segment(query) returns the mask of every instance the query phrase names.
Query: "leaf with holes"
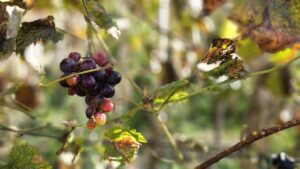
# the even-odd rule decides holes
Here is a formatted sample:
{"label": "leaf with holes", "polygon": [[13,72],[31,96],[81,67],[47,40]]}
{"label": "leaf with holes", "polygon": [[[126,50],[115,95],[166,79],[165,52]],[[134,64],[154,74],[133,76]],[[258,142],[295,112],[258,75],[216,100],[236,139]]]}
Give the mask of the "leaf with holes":
{"label": "leaf with holes", "polygon": [[23,22],[18,34],[16,40],[17,53],[19,53],[23,54],[26,47],[32,43],[36,43],[39,40],[50,40],[56,43],[57,42],[63,38],[63,34],[57,32],[55,27],[54,18],[51,16],[46,17],[46,18],[33,21],[34,22]]}

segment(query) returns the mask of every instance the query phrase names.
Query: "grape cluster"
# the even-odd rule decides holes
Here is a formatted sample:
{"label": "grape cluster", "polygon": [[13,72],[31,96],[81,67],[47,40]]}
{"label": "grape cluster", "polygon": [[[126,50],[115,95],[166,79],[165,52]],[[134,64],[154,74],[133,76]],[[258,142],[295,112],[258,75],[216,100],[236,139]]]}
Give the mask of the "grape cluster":
{"label": "grape cluster", "polygon": [[[87,128],[91,130],[95,128],[97,124],[101,126],[106,123],[106,113],[113,111],[114,106],[113,102],[109,99],[115,95],[115,91],[114,86],[121,82],[121,75],[116,71],[114,71],[112,65],[105,55],[104,53],[100,52],[93,54],[92,57],[88,57],[82,58],[79,52],[71,52],[68,57],[63,59],[60,63],[60,68],[63,73],[62,77],[71,76],[65,80],[60,81],[60,85],[64,87],[68,88],[68,95],[77,95],[81,97],[85,97],[85,102],[87,105],[86,112],[86,117],[89,119],[87,123]],[[76,73],[87,71],[98,68],[99,70],[87,73],[76,75]],[[74,74],[74,76],[71,75]]]}

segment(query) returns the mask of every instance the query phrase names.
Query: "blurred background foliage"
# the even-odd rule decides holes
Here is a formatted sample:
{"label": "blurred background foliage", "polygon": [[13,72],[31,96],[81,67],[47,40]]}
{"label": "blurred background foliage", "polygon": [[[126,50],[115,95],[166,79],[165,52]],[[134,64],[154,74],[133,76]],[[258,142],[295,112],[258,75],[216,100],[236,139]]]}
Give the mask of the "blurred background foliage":
{"label": "blurred background foliage", "polygon": [[[99,30],[99,34],[107,44],[116,62],[115,68],[123,73],[123,80],[117,88],[114,100],[116,107],[115,111],[109,115],[109,120],[125,114],[135,106],[131,101],[138,102],[142,100],[128,79],[133,79],[141,89],[146,89],[151,93],[163,85],[190,76],[193,69],[206,54],[214,37],[230,38],[243,37],[237,43],[237,53],[244,61],[244,65],[249,72],[267,69],[290,60],[299,54],[299,45],[295,39],[284,40],[281,45],[280,36],[276,37],[277,44],[265,47],[262,43],[264,32],[269,36],[277,36],[280,24],[274,24],[271,30],[264,27],[260,28],[253,26],[266,22],[261,14],[265,4],[260,4],[258,0],[253,1],[253,8],[245,7],[246,1],[204,0],[172,0],[100,0],[102,4],[116,22],[122,33],[118,40],[106,34],[105,30]],[[6,107],[0,107],[1,126],[8,126],[12,129],[34,129],[29,133],[20,135],[16,132],[0,131],[0,164],[7,164],[11,148],[18,143],[26,143],[37,146],[43,157],[55,168],[61,169],[82,168],[113,168],[115,164],[103,160],[104,146],[104,132],[110,125],[97,129],[91,133],[84,128],[77,128],[71,136],[72,142],[62,154],[55,155],[60,148],[69,129],[63,126],[62,121],[76,120],[80,124],[86,124],[84,99],[68,96],[67,91],[58,85],[42,88],[38,86],[40,76],[25,58],[32,56],[44,65],[46,75],[43,82],[48,82],[60,77],[59,62],[72,51],[78,51],[83,55],[87,54],[88,48],[87,39],[90,39],[93,53],[103,49],[95,36],[86,36],[86,26],[79,0],[25,0],[29,8],[22,21],[31,21],[53,15],[57,29],[66,31],[64,39],[55,44],[38,42],[26,49],[23,59],[15,54],[0,63],[0,87],[2,91],[19,82],[26,84],[9,99],[16,101],[25,107],[22,112]],[[149,143],[142,146],[135,161],[125,166],[127,168],[159,169],[170,168],[191,168],[223,149],[237,142],[251,131],[281,123],[285,121],[300,117],[300,65],[299,61],[286,68],[264,75],[243,80],[208,91],[176,103],[168,104],[159,115],[171,131],[180,149],[184,155],[184,161],[179,163],[169,159],[176,159],[171,146],[157,123],[149,113],[140,111],[122,125],[134,128],[145,136]],[[266,169],[271,168],[268,160],[273,153],[284,152],[300,160],[300,127],[295,127],[262,140],[236,153],[214,165],[213,169],[237,169],[241,168],[254,169]],[[204,78],[200,71],[194,78],[195,84],[200,87],[216,82],[216,79]],[[298,23],[288,27],[289,31],[281,31],[297,38],[299,33],[291,30],[298,28]],[[296,17],[293,12],[298,4],[296,0],[292,0],[293,4],[286,9],[291,11],[287,16]],[[78,149],[78,145],[82,145],[81,155],[71,162]],[[35,132],[46,134],[45,138],[36,136]],[[274,9],[281,1],[272,1]],[[281,22],[275,20],[271,23]],[[252,21],[246,17],[252,17]],[[269,44],[273,42],[271,37]]]}

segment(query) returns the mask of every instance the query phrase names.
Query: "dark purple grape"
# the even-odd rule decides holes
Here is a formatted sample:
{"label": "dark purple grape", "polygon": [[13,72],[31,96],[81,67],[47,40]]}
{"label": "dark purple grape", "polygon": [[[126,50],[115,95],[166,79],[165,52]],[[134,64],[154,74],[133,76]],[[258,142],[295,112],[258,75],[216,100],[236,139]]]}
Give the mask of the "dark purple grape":
{"label": "dark purple grape", "polygon": [[76,63],[77,62],[79,61],[81,57],[80,53],[76,52],[72,52],[69,54],[69,58],[73,59]]}
{"label": "dark purple grape", "polygon": [[89,89],[88,88],[87,93],[92,96],[97,96],[99,93],[99,84],[95,83],[97,84],[91,89]]}
{"label": "dark purple grape", "polygon": [[105,70],[101,69],[101,70],[94,72],[93,75],[95,77],[96,81],[100,82],[104,82],[106,79],[106,74]]}
{"label": "dark purple grape", "polygon": [[114,88],[110,85],[105,85],[102,91],[102,95],[107,98],[110,98],[114,96],[115,92]]}
{"label": "dark purple grape", "polygon": [[81,71],[84,71],[93,69],[97,68],[95,61],[91,58],[89,58],[87,59],[83,61],[82,60],[81,67]]}
{"label": "dark purple grape", "polygon": [[105,69],[105,71],[107,76],[109,76],[113,71],[113,67],[111,66]]}
{"label": "dark purple grape", "polygon": [[60,68],[62,72],[67,73],[71,73],[75,70],[76,64],[76,63],[73,59],[67,58],[66,58],[62,60],[60,64]]}
{"label": "dark purple grape", "polygon": [[114,85],[118,84],[121,80],[121,76],[118,72],[114,71],[112,71],[108,77],[107,82],[112,85]]}
{"label": "dark purple grape", "polygon": [[81,97],[86,96],[86,92],[79,86],[76,86],[76,90],[75,91],[77,95]]}
{"label": "dark purple grape", "polygon": [[94,77],[90,75],[91,76],[83,76],[81,79],[80,83],[81,87],[87,90],[90,90],[94,88],[96,84],[96,81]]}
{"label": "dark purple grape", "polygon": [[76,62],[76,65],[74,69],[75,72],[80,72],[81,68],[81,62],[79,61],[80,62]]}
{"label": "dark purple grape", "polygon": [[88,105],[92,105],[94,97],[89,95],[86,95],[85,99],[85,103]]}
{"label": "dark purple grape", "polygon": [[93,102],[94,106],[98,106],[97,107],[101,105],[102,104],[104,99],[100,96],[98,96],[94,98]]}
{"label": "dark purple grape", "polygon": [[[59,81],[60,85],[63,87],[71,87],[67,84],[66,80],[61,80],[63,81]],[[59,78],[62,78],[67,76],[70,74],[64,74]]]}
{"label": "dark purple grape", "polygon": [[87,118],[89,118],[90,119],[93,115],[95,112],[95,107],[91,106],[88,106],[86,110],[86,114]]}

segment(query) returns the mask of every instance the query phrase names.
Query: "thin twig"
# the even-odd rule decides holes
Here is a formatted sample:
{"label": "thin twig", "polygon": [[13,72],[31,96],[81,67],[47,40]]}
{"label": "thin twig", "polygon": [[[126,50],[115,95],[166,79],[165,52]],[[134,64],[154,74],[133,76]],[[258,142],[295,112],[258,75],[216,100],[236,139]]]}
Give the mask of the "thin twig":
{"label": "thin twig", "polygon": [[85,39],[80,37],[68,32],[65,30],[61,28],[56,27],[57,30],[61,32],[74,38],[80,40],[85,40]]}
{"label": "thin twig", "polygon": [[1,106],[15,110],[19,111],[19,112],[23,113],[32,119],[33,119],[37,118],[30,112],[22,107],[18,107],[20,106],[13,104],[15,103],[11,103],[3,101],[4,102],[0,102],[0,106]]}
{"label": "thin twig", "polygon": [[180,162],[181,161],[183,160],[183,155],[181,151],[179,149],[176,143],[176,142],[172,136],[169,130],[166,125],[161,119],[159,116],[156,116],[156,118],[160,126],[163,130],[167,137],[172,147],[175,152],[176,156]]}
{"label": "thin twig", "polygon": [[292,59],[286,63],[285,64],[281,64],[277,65],[272,68],[265,70],[252,73],[249,74],[248,77],[251,77],[265,74],[281,69],[291,64],[296,61],[296,60],[300,58],[300,55]]}
{"label": "thin twig", "polygon": [[[52,135],[45,133],[37,133],[33,131],[39,129],[37,128],[35,128],[23,130],[19,130],[8,127],[0,124],[0,130],[8,131],[17,133],[19,135],[26,135],[33,136],[44,137],[51,138],[57,140],[61,139],[60,138],[54,135]],[[45,127],[41,127],[39,128],[44,128]]]}
{"label": "thin twig", "polygon": [[205,169],[216,163],[220,160],[243,148],[248,145],[253,143],[256,141],[266,137],[273,134],[281,131],[295,126],[300,125],[300,119],[294,119],[296,120],[288,121],[286,122],[276,126],[268,128],[255,131],[250,134],[241,141],[231,147],[228,148],[214,156],[209,159],[196,167],[195,169]]}

